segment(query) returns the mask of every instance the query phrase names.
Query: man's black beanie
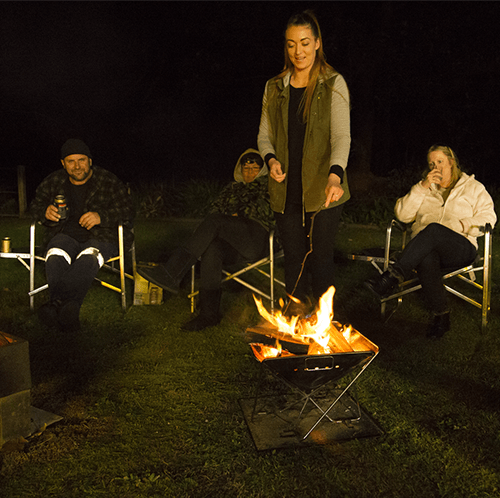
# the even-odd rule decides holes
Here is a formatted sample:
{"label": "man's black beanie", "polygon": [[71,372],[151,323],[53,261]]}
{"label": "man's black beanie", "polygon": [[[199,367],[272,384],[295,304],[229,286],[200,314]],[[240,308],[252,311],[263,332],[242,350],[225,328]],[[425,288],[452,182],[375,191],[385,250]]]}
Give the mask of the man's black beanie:
{"label": "man's black beanie", "polygon": [[85,155],[92,158],[89,147],[80,139],[68,139],[61,148],[61,160],[70,155],[77,154]]}

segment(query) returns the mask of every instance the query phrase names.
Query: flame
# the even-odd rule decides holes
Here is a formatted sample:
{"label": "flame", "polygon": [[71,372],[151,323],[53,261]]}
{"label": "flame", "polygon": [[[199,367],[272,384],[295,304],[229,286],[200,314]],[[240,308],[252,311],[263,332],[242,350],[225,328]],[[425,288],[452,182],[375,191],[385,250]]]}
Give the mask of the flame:
{"label": "flame", "polygon": [[[341,352],[349,352],[379,349],[349,325],[344,326],[337,322],[333,321],[333,299],[336,289],[332,286],[321,296],[317,311],[304,319],[298,316],[286,317],[281,310],[277,310],[272,314],[263,306],[262,300],[254,295],[254,300],[260,315],[274,328],[264,328],[265,332],[261,332],[276,338],[276,348],[259,344],[259,358],[268,358],[282,356],[286,351],[282,351],[278,339],[308,345],[308,354],[331,354]],[[283,308],[283,300],[279,301]],[[296,303],[300,301],[293,299]]]}

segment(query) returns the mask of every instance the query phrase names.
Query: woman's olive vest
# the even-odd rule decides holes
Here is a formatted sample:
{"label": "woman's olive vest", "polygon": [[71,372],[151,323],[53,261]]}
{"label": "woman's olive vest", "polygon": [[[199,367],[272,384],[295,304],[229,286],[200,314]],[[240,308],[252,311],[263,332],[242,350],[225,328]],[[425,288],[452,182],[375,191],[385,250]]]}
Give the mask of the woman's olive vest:
{"label": "woman's olive vest", "polygon": [[[331,165],[330,127],[332,90],[337,74],[326,80],[319,80],[314,91],[309,118],[306,128],[302,158],[302,179],[303,203],[306,212],[316,212],[326,200],[325,190]],[[268,113],[275,141],[274,147],[284,173],[288,171],[289,158],[288,153],[288,112],[290,96],[290,90],[289,85],[285,86],[282,78],[269,82],[268,93]],[[277,212],[284,212],[285,206],[288,174],[284,182],[278,183],[270,178],[269,185],[270,200],[272,209]],[[339,201],[331,203],[328,208],[340,205],[348,200],[350,196],[346,172],[344,172],[343,184],[344,194]]]}

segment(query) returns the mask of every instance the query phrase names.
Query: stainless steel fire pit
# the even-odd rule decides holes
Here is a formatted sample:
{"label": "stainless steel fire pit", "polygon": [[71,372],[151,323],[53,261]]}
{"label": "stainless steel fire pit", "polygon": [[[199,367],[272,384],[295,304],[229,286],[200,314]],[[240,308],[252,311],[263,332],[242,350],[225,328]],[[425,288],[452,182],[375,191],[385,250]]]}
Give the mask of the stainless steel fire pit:
{"label": "stainless steel fire pit", "polygon": [[[240,405],[257,449],[261,450],[284,447],[308,443],[319,443],[379,435],[384,433],[372,419],[362,410],[353,393],[356,387],[355,383],[378,353],[378,347],[356,331],[356,339],[355,351],[326,354],[295,354],[285,349],[286,344],[278,357],[265,357],[266,344],[250,342],[254,356],[262,365],[261,378],[255,397],[240,401]],[[267,394],[263,392],[262,385],[266,372],[270,372],[273,378],[279,380],[281,387],[287,387],[285,392]],[[254,338],[255,329],[250,328],[246,331]]]}

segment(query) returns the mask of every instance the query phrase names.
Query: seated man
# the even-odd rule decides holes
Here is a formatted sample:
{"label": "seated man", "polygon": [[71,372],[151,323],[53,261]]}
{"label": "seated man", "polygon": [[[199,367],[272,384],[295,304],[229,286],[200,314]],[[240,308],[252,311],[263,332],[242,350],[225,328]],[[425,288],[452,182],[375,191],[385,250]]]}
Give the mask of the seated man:
{"label": "seated man", "polygon": [[[37,188],[35,198],[30,207],[32,217],[46,226],[46,276],[49,287],[50,301],[39,309],[39,318],[49,326],[59,325],[63,330],[72,331],[80,329],[79,314],[81,305],[100,267],[110,258],[118,254],[118,226],[120,222],[132,221],[134,214],[131,200],[126,187],[113,173],[92,164],[92,157],[88,146],[80,139],[68,139],[61,148],[61,161],[63,168],[50,174]],[[56,196],[64,196],[67,208],[67,213],[55,206]],[[133,234],[126,227],[124,233],[125,243],[131,245]]]}
{"label": "seated man", "polygon": [[180,282],[195,262],[201,257],[200,280],[200,313],[181,328],[184,330],[199,330],[218,324],[221,318],[219,312],[221,293],[221,279],[223,264],[234,264],[237,260],[256,261],[264,257],[268,250],[268,231],[274,224],[274,217],[269,205],[267,183],[267,168],[257,150],[248,149],[240,157],[234,169],[234,177],[235,181],[225,187],[211,207],[208,215],[185,244],[174,251],[166,263],[155,267],[136,269],[140,275],[169,292],[178,293]]}

